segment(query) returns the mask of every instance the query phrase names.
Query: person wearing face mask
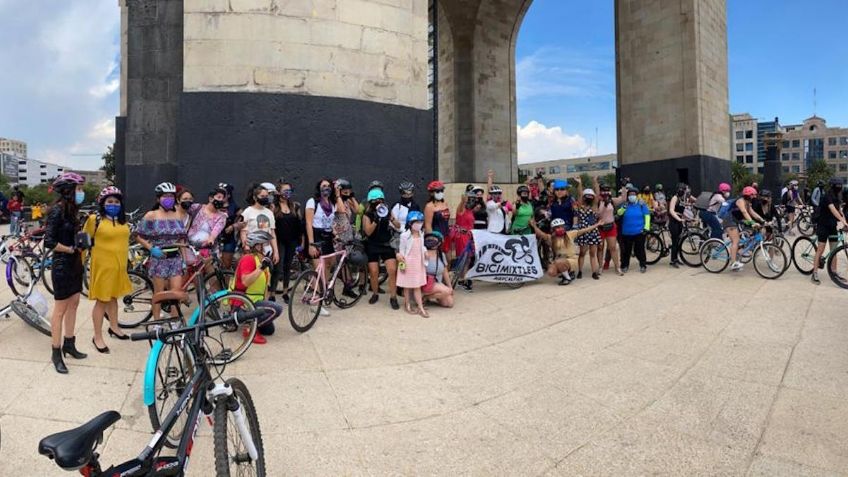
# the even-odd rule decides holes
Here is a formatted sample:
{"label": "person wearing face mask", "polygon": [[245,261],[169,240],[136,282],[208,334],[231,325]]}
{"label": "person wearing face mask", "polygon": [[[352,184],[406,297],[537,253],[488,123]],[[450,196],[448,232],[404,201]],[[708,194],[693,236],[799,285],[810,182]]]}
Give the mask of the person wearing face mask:
{"label": "person wearing face mask", "polygon": [[594,231],[601,225],[599,222],[587,228],[566,230],[566,224],[564,220],[558,218],[551,221],[551,234],[546,233],[538,227],[535,221],[531,221],[531,226],[539,239],[550,242],[554,258],[548,268],[547,272],[550,277],[560,277],[559,285],[568,285],[575,279],[572,275],[578,267],[578,251],[574,241],[581,236]]}
{"label": "person wearing face mask", "polygon": [[[592,274],[592,278],[596,280],[600,278],[599,270],[598,251],[598,247],[601,242],[600,234],[596,229],[581,235],[575,239],[575,243],[580,246],[580,253],[578,262],[577,275],[578,279],[582,278],[582,269],[585,258],[588,253]],[[575,222],[575,229],[582,229],[588,228],[598,223],[598,218],[596,213],[597,203],[595,190],[591,188],[585,188],[582,194],[582,201],[576,211]],[[582,188],[582,182],[578,178],[577,183],[578,189]]]}
{"label": "person wearing face mask", "polygon": [[[794,222],[796,207],[803,207],[803,201],[798,189],[799,184],[797,180],[792,180],[782,195],[781,200],[787,215],[787,222],[790,226]],[[786,233],[792,233],[791,231]]]}
{"label": "person wearing face mask", "polygon": [[723,203],[730,198],[731,190],[731,186],[727,183],[720,183],[717,189],[710,198],[706,209],[700,211],[699,215],[702,220],[711,230],[710,237],[719,239],[723,238],[723,230],[722,225],[718,217],[719,210],[721,209]]}
{"label": "person wearing face mask", "polygon": [[267,344],[266,336],[274,335],[275,329],[274,320],[282,314],[283,306],[267,299],[270,280],[270,271],[273,267],[272,260],[266,255],[265,250],[269,244],[276,240],[268,230],[258,229],[246,234],[244,243],[248,251],[241,258],[237,266],[234,279],[231,284],[231,289],[245,294],[258,310],[262,308],[269,310],[269,316],[257,324],[257,331],[253,340],[254,344]]}
{"label": "person wearing face mask", "polygon": [[529,187],[525,185],[521,185],[517,189],[518,198],[510,229],[510,234],[517,235],[528,235],[533,234],[533,230],[530,226],[530,222],[533,217],[534,212],[534,208],[530,200],[530,191]]}
{"label": "person wearing face mask", "polygon": [[550,207],[550,213],[551,219],[560,219],[564,221],[566,230],[573,228],[574,222],[574,210],[576,205],[574,200],[569,196],[568,182],[564,180],[558,179],[553,182],[553,198]]}
{"label": "person wearing face mask", "polygon": [[[398,263],[397,286],[402,287],[405,293],[405,311],[410,314],[419,314],[425,318],[429,316],[424,306],[421,288],[426,285],[426,250],[423,237],[424,214],[414,211],[408,214],[407,221],[408,229],[401,234],[398,252],[396,256]],[[417,310],[412,310],[413,299],[417,305]]]}
{"label": "person wearing face mask", "polygon": [[[222,189],[216,189],[209,192],[206,204],[195,203],[189,209],[190,221],[187,235],[189,243],[199,249],[200,258],[207,258],[211,256],[211,250],[217,242],[219,236],[226,226],[227,221],[226,202],[226,191]],[[224,288],[227,283],[213,283],[210,291],[216,291]],[[188,263],[196,259],[187,250],[184,257]],[[206,266],[206,273],[212,274],[213,270],[211,263]]]}
{"label": "person wearing face mask", "polygon": [[277,283],[282,279],[284,292],[283,299],[288,304],[288,294],[292,264],[295,258],[297,247],[303,243],[303,212],[300,204],[292,199],[293,191],[293,185],[287,182],[280,182],[279,187],[280,194],[277,199],[277,204],[275,216],[277,245],[281,258],[274,271],[272,278],[271,299],[275,292]]}
{"label": "person wearing face mask", "polygon": [[[843,231],[848,231],[848,222],[843,212],[842,196],[844,186],[840,178],[835,177],[830,179],[830,190],[820,198],[820,204],[819,219],[816,226],[816,235],[818,242],[813,264],[820,264],[825,248],[830,241],[831,251],[836,245],[837,228],[841,223]],[[814,267],[811,279],[814,284],[819,285],[818,267]],[[832,270],[838,271],[838,257],[834,255],[831,261]],[[846,277],[842,277],[842,281],[846,281]]]}
{"label": "person wearing face mask", "polygon": [[598,218],[599,227],[598,229],[601,241],[598,246],[597,255],[599,264],[604,258],[604,266],[599,271],[599,275],[609,268],[609,262],[612,261],[615,267],[616,272],[619,276],[623,275],[620,265],[620,259],[617,240],[618,232],[615,220],[615,209],[624,199],[616,197],[612,198],[610,187],[605,185],[600,186],[596,185],[600,190],[600,199],[597,206],[596,214]]}
{"label": "person wearing face mask", "polygon": [[635,254],[640,266],[640,272],[644,274],[647,270],[645,244],[645,235],[650,229],[650,223],[651,215],[647,205],[640,201],[638,197],[638,189],[631,186],[627,188],[627,201],[617,212],[621,218],[622,254],[622,271],[626,273],[629,268],[631,256]]}
{"label": "person wearing face mask", "polygon": [[[482,209],[476,193],[471,185],[467,190],[460,198],[456,211],[454,228],[452,228],[454,251],[456,257],[460,257],[472,239],[472,232],[476,227],[475,210]],[[466,291],[472,291],[473,287],[471,280],[464,280],[465,273],[470,266],[473,259],[467,261],[465,270],[459,271],[461,279],[458,283],[464,287]]]}
{"label": "person wearing face mask", "polygon": [[671,199],[669,205],[669,217],[670,215],[669,229],[671,236],[671,248],[670,267],[679,268],[680,264],[680,237],[683,231],[686,219],[684,215],[685,207],[684,199],[687,188],[687,184],[681,183],[677,187],[676,193]]}
{"label": "person wearing face mask", "polygon": [[364,208],[361,209],[359,202],[357,200],[353,191],[352,183],[348,180],[340,177],[336,182],[338,193],[348,212],[347,218],[353,230],[361,230],[361,213],[364,212]]}
{"label": "person wearing face mask", "polygon": [[[328,255],[335,252],[334,243],[334,223],[337,205],[340,201],[330,179],[324,178],[316,184],[314,196],[307,201],[305,207],[305,229],[307,241],[308,254],[313,260],[313,267],[317,269],[318,263],[317,259],[322,255]],[[333,257],[327,261],[326,268],[327,276],[335,262]],[[329,311],[325,305],[319,309],[322,316],[329,315]]]}
{"label": "person wearing face mask", "polygon": [[265,246],[265,253],[270,256],[274,265],[279,262],[279,252],[277,245],[275,227],[275,217],[272,211],[268,208],[271,203],[271,199],[270,192],[263,186],[256,184],[252,184],[248,189],[249,193],[246,200],[249,206],[242,211],[241,216],[245,224],[240,234],[242,246],[247,250],[246,239],[248,233],[258,230],[264,230],[269,232],[275,239]]}
{"label": "person wearing face mask", "polygon": [[390,223],[393,233],[392,247],[397,251],[399,237],[405,228],[406,218],[409,212],[414,211],[421,211],[420,206],[414,201],[414,194],[415,186],[411,182],[405,181],[400,183],[398,189],[400,196],[400,200],[391,207],[390,214],[392,219]]}
{"label": "person wearing face mask", "polygon": [[510,215],[512,211],[511,204],[502,200],[503,190],[498,186],[493,184],[494,180],[494,171],[490,170],[487,173],[487,184],[489,192],[489,198],[486,202],[487,222],[487,230],[492,233],[504,234],[508,232],[510,224]]}
{"label": "person wearing face mask", "polygon": [[[451,215],[449,206],[445,200],[445,186],[441,181],[435,180],[428,184],[428,190],[430,197],[424,209],[424,230],[428,233],[435,231],[439,231],[444,237],[449,237],[449,233],[450,219]],[[446,242],[443,246],[443,251],[449,250],[450,243]]]}
{"label": "person wearing face mask", "polygon": [[[76,359],[84,359],[87,355],[78,351],[75,346],[75,331],[76,313],[82,288],[83,274],[83,265],[81,257],[81,250],[77,249],[75,238],[80,226],[78,217],[79,205],[84,202],[83,178],[76,173],[68,172],[59,176],[52,184],[53,190],[59,196],[48,215],[44,238],[45,248],[53,250],[52,277],[55,302],[51,319],[52,362],[56,371],[61,374],[67,374],[68,370],[62,356],[69,355]],[[122,264],[126,263],[125,255]]]}
{"label": "person wearing face mask", "polygon": [[653,211],[654,205],[654,201],[653,196],[650,185],[646,185],[642,188],[642,192],[638,196],[639,200],[644,203],[648,206],[649,210]]}
{"label": "person wearing face mask", "polygon": [[104,340],[102,329],[105,314],[109,320],[108,335],[121,340],[129,339],[118,326],[118,308],[117,299],[132,292],[132,285],[128,276],[126,263],[128,254],[130,230],[125,217],[122,193],[117,187],[110,186],[103,189],[98,196],[98,213],[89,215],[82,230],[92,237],[90,280],[88,298],[95,301],[92,313],[94,332],[92,343],[99,353],[109,353],[110,351]]}
{"label": "person wearing face mask", "polygon": [[453,289],[450,285],[450,276],[448,271],[447,260],[445,254],[441,250],[443,239],[440,233],[436,231],[425,235],[424,240],[426,250],[426,272],[427,274],[426,283],[422,288],[423,300],[428,303],[434,303],[442,307],[451,308],[454,306],[454,296]]}
{"label": "person wearing face mask", "polygon": [[400,225],[391,216],[389,210],[385,203],[384,193],[378,189],[372,189],[367,196],[368,205],[363,218],[363,232],[367,238],[365,245],[365,251],[368,258],[368,272],[372,294],[369,300],[369,304],[375,304],[379,299],[379,265],[381,261],[385,264],[388,280],[391,307],[396,310],[399,308],[395,283],[397,274],[396,252],[391,245],[393,227]]}
{"label": "person wearing face mask", "polygon": [[240,234],[238,228],[244,222],[238,222],[240,218],[240,212],[233,196],[234,189],[232,185],[225,183],[219,183],[217,189],[225,191],[225,211],[227,215],[227,219],[224,230],[220,235],[221,249],[221,263],[223,268],[229,270],[232,266],[233,256],[237,247],[237,238]]}
{"label": "person wearing face mask", "polygon": [[487,230],[488,226],[488,213],[486,209],[486,204],[484,198],[484,190],[482,186],[469,185],[471,189],[467,190],[474,196],[476,203],[472,209],[474,217],[474,223],[473,230]]}
{"label": "person wearing face mask", "polygon": [[192,192],[188,189],[182,186],[178,186],[176,198],[178,206],[177,211],[187,230],[191,227],[191,223],[192,217],[191,213],[191,208],[194,204],[194,197]]}
{"label": "person wearing face mask", "polygon": [[[150,260],[148,270],[154,289],[154,293],[169,290],[179,290],[182,284],[182,276],[184,264],[179,248],[172,247],[173,245],[184,244],[186,240],[186,232],[185,223],[177,210],[178,205],[176,201],[176,187],[171,182],[163,182],[155,187],[157,202],[151,211],[147,212],[138,225],[136,241],[150,251]],[[160,304],[151,305],[153,319],[160,319]]]}

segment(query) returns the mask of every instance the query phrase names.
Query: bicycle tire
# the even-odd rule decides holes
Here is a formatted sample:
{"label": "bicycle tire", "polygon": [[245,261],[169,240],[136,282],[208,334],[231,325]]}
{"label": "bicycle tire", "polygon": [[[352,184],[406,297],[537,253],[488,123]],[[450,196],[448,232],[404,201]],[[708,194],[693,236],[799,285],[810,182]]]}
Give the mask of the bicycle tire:
{"label": "bicycle tire", "polygon": [[[332,299],[333,303],[340,309],[347,309],[356,305],[365,294],[367,283],[367,269],[364,267],[356,267],[348,263],[344,263],[344,268],[340,270],[335,282]],[[340,293],[334,289],[340,285],[341,285]],[[347,295],[343,294],[346,290],[349,294]]]}
{"label": "bicycle tire", "polygon": [[[763,278],[773,280],[778,278],[783,275],[787,268],[787,263],[786,255],[780,247],[772,243],[761,243],[753,252],[754,255],[752,260],[755,271]],[[763,260],[766,260],[763,266],[760,265]],[[773,263],[778,261],[780,263]]]}
{"label": "bicycle tire", "polygon": [[711,273],[721,273],[727,268],[730,262],[730,255],[728,247],[722,240],[713,238],[706,241],[701,245],[700,256],[702,265],[704,269]]}
{"label": "bicycle tire", "polygon": [[[217,365],[222,365],[234,362],[239,358],[249,349],[258,330],[258,323],[255,319],[239,326],[227,325],[207,330],[207,335],[211,336],[214,343],[209,343],[211,359],[209,360]],[[208,300],[204,307],[206,316],[203,318],[207,321],[215,321],[227,318],[237,311],[251,311],[255,310],[254,304],[246,294],[239,292],[230,292]],[[216,353],[216,345],[221,345],[221,350]],[[216,336],[209,333],[220,333]]]}
{"label": "bicycle tire", "polygon": [[685,232],[680,238],[680,252],[679,257],[683,263],[690,267],[695,268],[701,266],[700,257],[700,249],[703,243],[708,240],[708,236],[704,234],[689,232]]}
{"label": "bicycle tire", "polygon": [[380,263],[379,268],[378,280],[378,284],[382,285],[383,284],[387,281],[388,277],[388,273],[386,268],[385,263]]}
{"label": "bicycle tire", "polygon": [[666,255],[667,248],[660,234],[653,232],[647,232],[645,238],[645,245],[646,263],[649,265],[653,265],[659,262],[662,257]]}
{"label": "bicycle tire", "polygon": [[54,253],[53,249],[48,250],[42,259],[42,270],[41,277],[43,284],[50,295],[54,294],[52,283],[52,265]]}
{"label": "bicycle tire", "polygon": [[791,248],[792,257],[792,261],[799,273],[806,275],[811,275],[815,268],[814,262],[817,244],[810,238],[805,236],[801,236],[794,241]]}
{"label": "bicycle tire", "polygon": [[[194,370],[194,356],[189,352],[187,347],[183,347],[180,341],[172,343],[166,343],[160,348],[156,361],[156,375],[154,381],[154,393],[157,399],[152,404],[147,406],[148,410],[148,416],[154,432],[160,430],[161,424],[160,412],[163,419],[174,406],[192,377]],[[165,438],[165,446],[173,449],[177,448],[188,419],[188,409],[186,409],[174,424],[170,432]],[[164,357],[165,361],[164,376],[159,364]],[[173,405],[169,405],[168,397],[173,397]],[[162,403],[161,409],[157,409],[158,400]],[[173,382],[167,379],[171,377],[175,378]],[[174,363],[171,358],[176,359]]]}
{"label": "bicycle tire", "polygon": [[455,263],[449,272],[451,280],[451,288],[455,289],[461,278],[464,270],[468,261],[469,254],[465,253],[460,256],[460,257]]}
{"label": "bicycle tire", "polygon": [[[830,252],[827,261],[827,268],[828,274],[832,281],[839,287],[844,289],[848,289],[848,281],[841,278],[848,277],[848,245],[842,244]],[[839,269],[834,270],[834,266],[833,261],[838,259],[837,265],[842,264],[843,269],[841,274]]]}
{"label": "bicycle tire", "polygon": [[[318,275],[316,271],[312,270],[308,270],[300,274],[295,282],[290,293],[289,298],[288,314],[290,323],[295,330],[301,333],[308,331],[314,324],[319,316],[321,307],[323,306],[324,288],[322,284],[318,280]],[[314,304],[312,298],[313,296],[317,297]]]}
{"label": "bicycle tire", "polygon": [[773,238],[770,242],[774,244],[780,248],[783,252],[787,259],[784,267],[788,270],[791,265],[792,261],[792,253],[791,246],[786,238],[781,235],[778,235],[773,237]]}
{"label": "bicycle tire", "polygon": [[19,300],[15,300],[10,303],[11,309],[26,323],[46,336],[51,336],[51,323],[49,318],[43,317],[31,306],[25,302]]}
{"label": "bicycle tire", "polygon": [[[231,397],[219,399],[215,405],[214,416],[213,435],[216,475],[218,477],[229,477],[233,475],[247,475],[262,477],[266,475],[263,444],[257,412],[251,396],[246,386],[243,382],[235,378],[230,378],[225,382],[234,390]],[[230,449],[230,443],[241,442],[241,436],[234,421],[230,423],[230,418],[233,414],[230,410],[231,399],[236,399],[242,412],[258,455],[256,462],[238,462],[238,460],[250,459],[245,448],[240,453],[238,449]],[[235,474],[231,473],[231,463],[239,467],[243,464],[250,466],[253,471],[238,469]],[[233,440],[229,439],[227,435],[229,429],[233,434]],[[234,451],[235,462],[231,462],[231,451]]]}
{"label": "bicycle tire", "polygon": [[803,213],[798,218],[796,221],[796,227],[799,232],[802,236],[811,236],[815,233],[815,228],[811,219],[810,215]]}
{"label": "bicycle tire", "polygon": [[123,312],[118,314],[118,325],[122,328],[134,328],[146,322],[152,318],[152,299],[154,291],[152,282],[146,274],[141,273],[134,271],[129,271],[128,276],[133,288],[130,293],[119,299],[119,303],[123,303]]}
{"label": "bicycle tire", "polygon": [[[31,292],[31,290],[34,285],[34,278],[31,266],[27,261],[19,260],[17,256],[11,255],[6,265],[6,280],[9,287],[12,292],[16,297],[26,295]],[[29,277],[27,280],[25,277]]]}
{"label": "bicycle tire", "polygon": [[[227,270],[217,270],[204,278],[204,285],[208,296],[218,291],[224,290],[228,289],[234,278],[234,272]],[[218,274],[220,274],[224,281],[222,284]]]}

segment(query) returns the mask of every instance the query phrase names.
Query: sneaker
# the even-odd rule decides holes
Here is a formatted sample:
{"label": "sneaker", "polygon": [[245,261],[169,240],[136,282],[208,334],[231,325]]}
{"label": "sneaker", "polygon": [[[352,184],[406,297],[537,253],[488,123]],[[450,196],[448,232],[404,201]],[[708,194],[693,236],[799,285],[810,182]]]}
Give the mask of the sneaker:
{"label": "sneaker", "polygon": [[353,291],[351,287],[345,286],[343,289],[342,295],[346,297],[354,299],[358,298],[358,294],[357,296]]}
{"label": "sneaker", "polygon": [[378,287],[378,293],[381,294],[385,294],[386,292],[384,288],[382,287]]}
{"label": "sneaker", "polygon": [[646,273],[647,269],[647,267],[645,266],[640,266],[640,273]]}
{"label": "sneaker", "polygon": [[674,268],[678,268],[679,269],[680,267],[678,262],[670,262],[670,266]]}
{"label": "sneaker", "polygon": [[467,292],[471,292],[473,291],[473,287],[472,282],[471,280],[465,280],[462,285],[465,291]]}
{"label": "sneaker", "polygon": [[578,272],[576,276],[577,279],[582,279],[582,270]]}
{"label": "sneaker", "polygon": [[627,273],[629,269],[629,267],[622,267],[621,270],[621,274]]}
{"label": "sneaker", "polygon": [[561,276],[558,285],[563,286],[565,286],[570,285],[570,284],[572,280],[567,279],[563,276]]}
{"label": "sneaker", "polygon": [[392,309],[395,310],[399,310],[399,305],[397,297],[391,297],[390,300],[390,304]]}
{"label": "sneaker", "polygon": [[322,316],[330,316],[330,313],[326,306],[322,306],[319,311],[319,315]]}
{"label": "sneaker", "polygon": [[811,279],[812,283],[813,283],[820,286],[821,282],[816,271],[814,271],[811,275]]}
{"label": "sneaker", "polygon": [[592,277],[594,280],[598,280],[600,278],[600,274],[596,272],[595,271],[592,275]]}
{"label": "sneaker", "polygon": [[254,337],[253,341],[253,344],[262,345],[267,343],[267,342],[266,338],[259,333],[257,332]]}
{"label": "sneaker", "polygon": [[738,271],[742,270],[744,266],[741,262],[737,261],[735,261],[731,266],[731,271]]}
{"label": "sneaker", "polygon": [[374,304],[378,301],[379,297],[379,295],[377,294],[372,294],[372,295],[369,299],[368,303],[372,305]]}

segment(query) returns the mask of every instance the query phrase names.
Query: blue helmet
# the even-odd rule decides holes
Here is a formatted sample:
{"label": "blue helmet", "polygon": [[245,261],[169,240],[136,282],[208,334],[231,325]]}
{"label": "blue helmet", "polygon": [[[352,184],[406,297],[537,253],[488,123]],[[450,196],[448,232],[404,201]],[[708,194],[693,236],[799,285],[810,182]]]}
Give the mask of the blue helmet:
{"label": "blue helmet", "polygon": [[407,224],[410,224],[417,221],[423,222],[424,220],[424,215],[422,212],[418,211],[410,211],[407,216],[406,220]]}
{"label": "blue helmet", "polygon": [[553,185],[554,189],[561,189],[566,188],[568,187],[568,183],[564,180],[559,179],[555,179]]}

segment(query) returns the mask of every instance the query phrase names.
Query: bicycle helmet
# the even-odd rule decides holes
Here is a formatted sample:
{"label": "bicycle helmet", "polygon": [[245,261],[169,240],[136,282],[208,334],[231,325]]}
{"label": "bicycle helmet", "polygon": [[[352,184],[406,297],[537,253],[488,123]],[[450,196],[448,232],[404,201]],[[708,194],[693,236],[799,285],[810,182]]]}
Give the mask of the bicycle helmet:
{"label": "bicycle helmet", "polygon": [[742,190],[742,195],[745,197],[756,197],[757,193],[756,189],[751,186],[747,186]]}
{"label": "bicycle helmet", "polygon": [[602,193],[606,192],[610,192],[610,186],[605,184],[601,184],[600,183],[599,188]]}
{"label": "bicycle helmet", "polygon": [[499,186],[495,185],[494,185],[490,188],[489,192],[491,195],[502,194],[502,190]]}
{"label": "bicycle helmet", "polygon": [[582,195],[584,197],[589,196],[593,197],[596,195],[595,194],[594,190],[590,188],[587,188],[583,190]]}
{"label": "bicycle helmet", "polygon": [[732,187],[727,183],[720,183],[718,187],[719,192],[730,192],[732,189]]}
{"label": "bicycle helmet", "polygon": [[276,188],[272,183],[268,182],[265,182],[260,184],[260,186],[270,193],[276,194],[277,193],[277,189]]}
{"label": "bicycle helmet", "polygon": [[643,193],[647,193],[646,194],[651,192],[651,189],[649,185],[647,185],[642,188]]}
{"label": "bicycle helmet", "polygon": [[368,258],[366,254],[361,246],[349,246],[349,252],[347,258],[348,263],[349,263],[355,267],[366,267],[368,263]]}
{"label": "bicycle helmet", "polygon": [[[336,183],[341,190],[350,190],[352,189],[352,185],[350,181],[346,179],[342,178],[338,178],[340,179],[337,179]],[[380,188],[381,190],[382,188],[382,183]]]}
{"label": "bicycle helmet", "polygon": [[444,238],[442,234],[438,231],[433,231],[433,232],[425,234],[424,241],[425,247],[431,250],[438,249],[443,244]]}
{"label": "bicycle helmet", "polygon": [[468,192],[472,191],[475,187],[473,184],[467,184],[465,191]]}
{"label": "bicycle helmet", "polygon": [[101,191],[98,195],[97,202],[100,203],[108,197],[110,196],[114,196],[122,200],[122,193],[120,189],[114,186],[108,186]]}
{"label": "bicycle helmet", "polygon": [[432,192],[438,190],[443,190],[445,186],[443,182],[442,181],[434,180],[428,184],[427,191]]}
{"label": "bicycle helmet", "polygon": [[480,186],[473,186],[471,190],[472,193],[477,194],[481,194],[484,192],[484,188]]}
{"label": "bicycle helmet", "polygon": [[370,202],[378,200],[385,200],[385,197],[383,191],[379,189],[373,189],[368,192],[367,197],[367,201]]}
{"label": "bicycle helmet", "polygon": [[660,183],[659,183],[655,185],[655,190],[658,191],[662,191],[663,189],[663,185]]}
{"label": "bicycle helmet", "polygon": [[517,194],[520,195],[524,193],[528,194],[531,192],[530,191],[529,187],[525,185],[522,185],[517,188]]}
{"label": "bicycle helmet", "polygon": [[569,186],[568,185],[567,181],[559,179],[553,181],[553,188],[556,189],[565,189]]}
{"label": "bicycle helmet", "polygon": [[75,188],[77,185],[84,184],[85,180],[83,177],[76,173],[72,172],[65,172],[57,177],[52,184],[53,189],[60,189],[64,188],[71,187]]}
{"label": "bicycle helmet", "polygon": [[176,194],[177,190],[176,186],[169,182],[164,182],[157,185],[154,189],[157,196],[161,196],[168,193],[172,194]]}
{"label": "bicycle helmet", "polygon": [[762,190],[760,193],[760,197],[763,198],[771,198],[772,196],[772,192],[769,190]]}
{"label": "bicycle helmet", "polygon": [[368,188],[369,192],[372,189],[377,188],[383,191],[384,187],[384,186],[382,182],[378,180],[374,180],[369,184]]}
{"label": "bicycle helmet", "polygon": [[260,244],[266,244],[270,242],[274,237],[268,231],[259,229],[261,230],[256,230],[247,234],[246,240],[248,247],[253,247]]}
{"label": "bicycle helmet", "polygon": [[400,183],[398,189],[401,194],[414,192],[415,187],[413,183],[406,181]]}
{"label": "bicycle helmet", "polygon": [[565,226],[565,222],[562,218],[556,218],[552,220],[550,225],[552,229],[558,227],[563,227]]}
{"label": "bicycle helmet", "polygon": [[844,185],[843,180],[837,177],[833,177],[829,179],[829,184],[831,187],[842,186]]}
{"label": "bicycle helmet", "polygon": [[424,220],[424,215],[422,212],[418,211],[410,211],[407,216],[407,221],[406,219],[407,224],[410,224],[414,222],[423,222]]}

